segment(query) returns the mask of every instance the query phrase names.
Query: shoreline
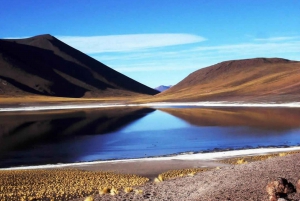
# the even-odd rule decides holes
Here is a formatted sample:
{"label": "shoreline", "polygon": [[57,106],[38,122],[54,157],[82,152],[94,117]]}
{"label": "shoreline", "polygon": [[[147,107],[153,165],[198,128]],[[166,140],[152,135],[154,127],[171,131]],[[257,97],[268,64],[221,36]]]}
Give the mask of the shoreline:
{"label": "shoreline", "polygon": [[[59,181],[65,181],[64,186],[70,186],[71,182],[80,179],[88,187],[95,181],[106,181],[104,178],[96,179],[95,175],[117,174],[113,175],[109,179],[121,178],[119,177],[134,178],[142,177],[148,181],[135,187],[140,193],[138,194],[121,192],[124,187],[117,187],[120,191],[120,193],[112,197],[112,195],[99,195],[95,186],[93,190],[87,189],[82,190],[82,187],[76,187],[76,193],[79,188],[84,193],[78,197],[71,193],[66,195],[69,198],[59,200],[65,200],[82,201],[86,196],[91,195],[95,197],[94,201],[105,200],[146,200],[149,198],[156,200],[225,200],[222,198],[237,198],[241,200],[253,199],[265,200],[265,185],[269,182],[271,178],[280,176],[286,178],[294,183],[299,177],[299,166],[296,165],[299,160],[300,144],[292,146],[262,147],[251,148],[247,147],[239,149],[227,150],[215,150],[200,152],[187,152],[154,157],[126,159],[98,161],[53,164],[4,168],[0,168],[0,174],[5,176],[15,174],[29,176],[35,174],[39,180],[46,180],[53,177],[42,178],[44,172],[59,175]],[[159,103],[137,104],[91,104],[55,105],[29,106],[9,109],[14,109],[13,112],[32,111],[100,108],[139,107],[143,106],[156,108],[163,107],[190,107],[272,107],[296,108],[300,107],[300,102],[286,103],[254,103],[220,102],[196,102],[194,103]],[[166,172],[180,172],[183,170],[195,171],[198,169],[206,169],[205,171],[179,176],[169,179],[163,179],[163,182],[155,183],[155,179]],[[64,174],[73,172],[77,171],[70,180],[66,181]],[[253,162],[246,157],[257,158],[262,158],[262,160]],[[58,191],[47,191],[49,194],[56,195]],[[86,174],[94,175],[90,179],[86,179]],[[285,156],[294,152],[298,153],[293,156]],[[295,198],[300,198],[298,195],[291,195]],[[15,182],[14,177],[10,177],[12,182]],[[40,200],[49,201],[48,197]],[[282,169],[282,167],[288,167],[288,169]],[[79,173],[84,176],[78,177]],[[233,164],[244,164],[242,165],[231,165]],[[8,195],[9,195],[9,187],[7,189]],[[242,160],[242,163],[235,162]]]}
{"label": "shoreline", "polygon": [[[11,170],[30,170],[45,169],[66,168],[70,168],[93,169],[101,169],[101,166],[108,170],[108,167],[112,167],[112,170],[121,164],[128,164],[128,166],[132,166],[135,164],[149,163],[164,164],[169,167],[168,162],[180,161],[184,161],[184,165],[186,168],[195,166],[195,161],[199,167],[217,167],[218,164],[214,163],[218,160],[234,158],[250,156],[256,156],[277,153],[295,151],[300,151],[300,146],[293,146],[295,147],[275,148],[263,148],[243,149],[239,150],[219,151],[215,152],[195,153],[190,154],[186,153],[168,156],[154,157],[144,158],[111,160],[99,161],[81,162],[58,164],[35,165],[31,166],[25,166],[5,168],[0,168],[0,171]],[[160,168],[165,169],[164,165],[160,165]],[[121,170],[125,168],[117,168],[117,169]],[[123,173],[127,173],[124,170]]]}
{"label": "shoreline", "polygon": [[163,107],[177,107],[184,106],[207,107],[271,107],[294,108],[300,108],[300,102],[292,102],[284,103],[268,102],[270,103],[264,102],[259,103],[241,102],[231,102],[225,101],[213,102],[208,101],[204,102],[155,102],[151,103],[131,104],[120,104],[116,103],[112,104],[108,103],[98,103],[88,104],[84,103],[80,104],[69,104],[61,103],[63,104],[41,105],[37,104],[36,106],[32,106],[8,107],[0,107],[0,112],[13,112],[32,111],[55,110],[81,109],[109,108],[118,107],[158,107],[156,108]]}
{"label": "shoreline", "polygon": [[[17,191],[28,195],[28,192],[24,191],[23,186],[32,189],[29,193],[32,197],[40,200],[47,201],[51,199],[81,201],[90,196],[96,201],[105,200],[150,200],[194,200],[251,200],[266,200],[267,194],[265,191],[265,187],[273,178],[282,177],[295,184],[299,176],[299,167],[298,162],[300,158],[300,147],[293,147],[289,148],[269,148],[249,150],[239,150],[223,152],[216,152],[214,158],[207,159],[207,157],[185,157],[188,155],[180,155],[168,157],[163,160],[160,158],[134,159],[130,161],[123,160],[107,162],[103,161],[97,164],[95,162],[88,164],[77,164],[73,166],[49,169],[45,168],[34,169],[8,170],[0,171],[0,174],[8,179],[1,182],[7,184],[15,184],[17,175],[18,183],[23,185],[12,190],[10,186],[4,188],[4,198],[14,196],[14,200],[19,200],[21,194],[13,194]],[[61,187],[48,189],[42,195],[36,194],[40,190],[39,186],[48,186],[53,184],[54,182],[56,186],[61,186],[68,192],[59,195]],[[300,195],[295,193],[288,196],[294,200],[298,200]],[[124,191],[130,187],[131,191]],[[111,193],[113,189],[118,193]],[[200,154],[202,155],[212,154],[210,153]],[[189,154],[194,156],[199,154]],[[158,178],[161,178],[158,183]]]}

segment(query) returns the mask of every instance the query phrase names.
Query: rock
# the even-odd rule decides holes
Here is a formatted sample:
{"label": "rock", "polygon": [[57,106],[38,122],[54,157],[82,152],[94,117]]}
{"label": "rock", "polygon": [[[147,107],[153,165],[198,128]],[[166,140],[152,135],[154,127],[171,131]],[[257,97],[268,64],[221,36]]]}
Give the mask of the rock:
{"label": "rock", "polygon": [[269,200],[272,201],[277,201],[277,198],[282,198],[287,197],[287,194],[295,192],[295,188],[292,183],[288,182],[286,179],[282,178],[278,178],[277,180],[269,182],[267,186],[266,185],[266,190],[269,196]]}
{"label": "rock", "polygon": [[296,191],[298,193],[300,193],[300,178],[296,183],[296,187],[295,185]]}
{"label": "rock", "polygon": [[300,193],[300,179],[299,179],[296,184],[296,189],[297,193]]}
{"label": "rock", "polygon": [[285,179],[279,178],[277,180],[269,182],[267,186],[266,185],[266,190],[269,195],[271,196],[275,195],[276,196],[281,193],[283,193],[285,188],[285,184],[287,183]]}
{"label": "rock", "polygon": [[290,182],[289,182],[285,185],[284,192],[286,194],[288,194],[296,192],[294,185]]}
{"label": "rock", "polygon": [[280,198],[276,201],[287,201],[287,200],[283,198]]}
{"label": "rock", "polygon": [[269,201],[277,201],[277,197],[274,195],[270,196],[269,197]]}

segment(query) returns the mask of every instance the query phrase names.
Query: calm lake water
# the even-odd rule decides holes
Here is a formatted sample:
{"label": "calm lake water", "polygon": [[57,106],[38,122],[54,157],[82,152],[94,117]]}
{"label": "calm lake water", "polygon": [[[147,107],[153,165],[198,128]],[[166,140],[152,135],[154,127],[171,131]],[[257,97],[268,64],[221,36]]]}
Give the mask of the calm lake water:
{"label": "calm lake water", "polygon": [[103,109],[47,111],[41,112],[6,112],[0,113],[0,167],[6,167],[28,165],[65,163],[85,161],[147,157],[174,154],[185,152],[195,152],[264,147],[273,146],[294,146],[300,144],[300,109],[292,108],[203,108],[196,107],[142,108],[128,107],[113,109],[109,108]]}

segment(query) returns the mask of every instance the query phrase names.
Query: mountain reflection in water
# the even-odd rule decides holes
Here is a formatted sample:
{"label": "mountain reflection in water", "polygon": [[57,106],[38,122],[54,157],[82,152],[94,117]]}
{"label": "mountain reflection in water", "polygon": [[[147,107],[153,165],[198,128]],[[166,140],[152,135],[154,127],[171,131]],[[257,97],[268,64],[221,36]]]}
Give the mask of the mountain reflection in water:
{"label": "mountain reflection in water", "polygon": [[148,108],[120,108],[116,109],[108,108],[103,109],[81,110],[66,110],[35,112],[21,112],[4,113],[0,114],[0,166],[3,166],[4,160],[2,157],[8,154],[10,156],[15,150],[19,151],[16,155],[21,155],[18,157],[23,157],[22,152],[42,146],[48,143],[54,144],[78,138],[79,136],[90,135],[97,135],[116,131],[136,120],[154,111],[154,109]]}
{"label": "mountain reflection in water", "polygon": [[149,108],[125,107],[123,108],[116,108],[35,112],[13,112],[0,114],[0,167],[56,163],[66,163],[80,161],[105,160],[112,159],[134,158],[165,155],[185,152],[212,151],[217,150],[251,148],[273,146],[292,146],[299,145],[300,139],[300,109],[294,108],[202,108],[196,107],[174,108],[161,108],[155,109]]}
{"label": "mountain reflection in water", "polygon": [[296,108],[161,108],[160,110],[177,117],[182,119],[187,122],[193,125],[200,126],[221,126],[225,127],[232,126],[243,126],[257,128],[261,128],[273,130],[283,130],[296,128],[300,127],[300,109]]}

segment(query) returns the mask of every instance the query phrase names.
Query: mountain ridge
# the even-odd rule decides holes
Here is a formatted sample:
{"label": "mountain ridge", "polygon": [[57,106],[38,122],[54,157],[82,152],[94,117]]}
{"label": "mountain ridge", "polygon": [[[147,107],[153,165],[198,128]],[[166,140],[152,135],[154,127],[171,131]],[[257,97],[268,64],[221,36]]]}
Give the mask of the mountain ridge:
{"label": "mountain ridge", "polygon": [[[31,94],[66,97],[103,97],[126,96],[132,96],[138,94],[154,95],[158,92],[114,70],[102,63],[77,50],[48,34],[22,39],[0,39],[0,76],[1,82],[6,82],[6,86],[0,85],[0,91],[2,95]],[[8,84],[15,91],[5,90]]]}
{"label": "mountain ridge", "polygon": [[147,95],[147,97],[138,99],[143,102],[160,101],[221,101],[230,100],[237,101],[241,100],[250,101],[254,100],[273,101],[296,101],[300,96],[300,62],[279,58],[258,58],[224,61],[208,67],[200,69],[192,73],[171,88],[160,93],[156,90],[146,86],[114,70],[102,63],[77,50],[48,34],[45,34],[23,39],[0,39],[0,96],[14,97],[19,96],[37,95],[59,97],[84,98],[115,98],[115,100],[121,97],[125,100],[132,100],[136,97],[142,95]]}
{"label": "mountain ridge", "polygon": [[282,99],[277,96],[284,95],[290,99],[296,99],[292,96],[300,97],[300,70],[300,62],[277,58],[255,58],[251,59],[247,59],[226,61],[194,71],[181,81],[168,90],[155,96],[159,99],[173,101],[178,100],[182,101],[231,100],[253,100],[260,99],[263,97],[267,98],[272,96],[276,101]]}

